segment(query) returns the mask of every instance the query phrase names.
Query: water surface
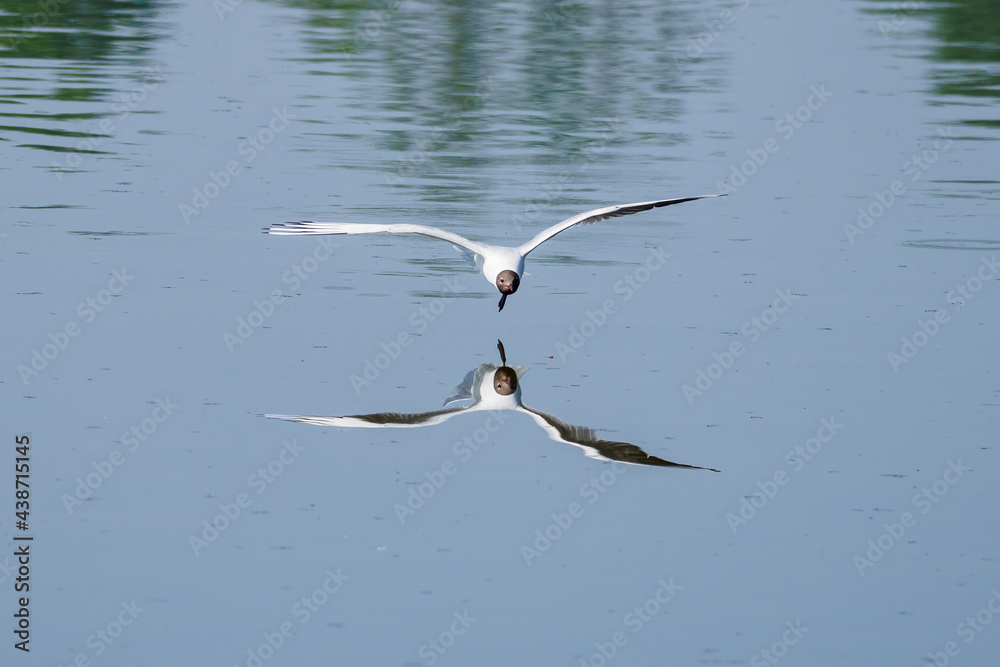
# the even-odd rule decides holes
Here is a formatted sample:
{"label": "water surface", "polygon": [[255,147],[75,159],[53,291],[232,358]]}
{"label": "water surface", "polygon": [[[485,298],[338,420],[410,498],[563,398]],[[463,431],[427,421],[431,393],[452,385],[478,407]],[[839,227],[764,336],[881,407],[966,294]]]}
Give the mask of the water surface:
{"label": "water surface", "polygon": [[[164,664],[715,664],[921,664],[945,654],[956,664],[989,665],[1000,645],[989,609],[1000,581],[996,558],[997,312],[996,121],[1000,28],[991,3],[431,3],[385,3],[108,3],[0,4],[0,167],[5,207],[0,254],[5,279],[2,389],[8,436],[30,433],[32,448],[33,613],[30,664],[134,664],[155,655]],[[661,459],[722,472],[603,462],[554,439],[527,414],[492,422],[476,412],[423,429],[352,429],[265,419],[263,414],[344,415],[435,410],[469,369],[496,363],[497,338],[524,374],[524,402],[609,442],[629,443]],[[517,244],[564,217],[606,204],[717,192],[730,194],[572,230],[533,252],[520,290],[498,315],[495,291],[445,243],[416,237],[279,238],[259,233],[274,222],[303,219],[430,224],[488,242]]]}

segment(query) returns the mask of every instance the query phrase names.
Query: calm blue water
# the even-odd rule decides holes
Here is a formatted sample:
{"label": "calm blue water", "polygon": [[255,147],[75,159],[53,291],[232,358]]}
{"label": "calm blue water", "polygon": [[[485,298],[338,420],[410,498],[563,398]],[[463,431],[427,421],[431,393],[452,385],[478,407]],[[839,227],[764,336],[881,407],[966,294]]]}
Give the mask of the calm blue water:
{"label": "calm blue water", "polygon": [[[1000,645],[996,435],[1000,412],[995,331],[1000,326],[996,162],[1000,24],[991,2],[483,3],[265,3],[224,0],[211,3],[0,3],[0,180],[2,187],[4,477],[0,522],[8,547],[0,565],[8,660],[21,664],[416,665],[993,664]],[[571,230],[532,253],[521,288],[497,314],[497,293],[446,244],[419,237],[284,238],[261,235],[264,226],[299,219],[428,224],[488,242],[518,244],[562,218],[606,204],[719,192],[730,194]],[[266,419],[264,413],[328,416],[437,411],[470,369],[498,362],[498,338],[521,376],[522,404],[665,460],[719,471],[629,465],[592,459],[518,412],[469,411],[436,425],[403,429],[340,428]],[[30,654],[14,649],[14,536],[31,535]],[[14,525],[14,438],[31,439],[30,526]]]}

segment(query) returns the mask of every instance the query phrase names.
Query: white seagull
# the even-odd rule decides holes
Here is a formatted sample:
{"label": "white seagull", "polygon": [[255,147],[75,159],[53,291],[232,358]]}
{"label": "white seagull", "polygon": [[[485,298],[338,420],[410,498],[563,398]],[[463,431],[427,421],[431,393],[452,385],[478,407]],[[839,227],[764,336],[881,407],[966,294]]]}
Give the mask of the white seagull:
{"label": "white seagull", "polygon": [[374,224],[304,221],[280,223],[264,229],[264,233],[275,235],[320,235],[385,233],[404,234],[419,234],[444,240],[454,244],[465,259],[479,270],[490,283],[495,285],[502,295],[499,304],[499,310],[503,309],[507,296],[516,292],[524,271],[525,257],[545,241],[572,227],[589,224],[615,217],[625,216],[655,208],[706,198],[724,196],[724,194],[709,195],[613,205],[580,213],[546,229],[527,242],[517,247],[495,246],[472,241],[452,232],[432,227],[412,224]]}
{"label": "white seagull", "polygon": [[[555,416],[532,408],[522,403],[520,378],[529,369],[519,366],[507,366],[503,343],[498,342],[502,365],[484,364],[468,372],[462,383],[455,388],[442,409],[421,413],[404,413],[384,412],[364,415],[332,416],[265,414],[265,418],[278,419],[321,426],[356,428],[414,428],[440,424],[462,413],[489,411],[500,425],[507,419],[499,413],[506,411],[519,412],[530,416],[547,434],[552,440],[581,448],[588,458],[604,461],[618,461],[629,464],[692,469],[719,472],[715,469],[673,462],[650,455],[634,444],[600,439],[592,428],[569,424]],[[452,404],[471,399],[472,405],[456,406]]]}

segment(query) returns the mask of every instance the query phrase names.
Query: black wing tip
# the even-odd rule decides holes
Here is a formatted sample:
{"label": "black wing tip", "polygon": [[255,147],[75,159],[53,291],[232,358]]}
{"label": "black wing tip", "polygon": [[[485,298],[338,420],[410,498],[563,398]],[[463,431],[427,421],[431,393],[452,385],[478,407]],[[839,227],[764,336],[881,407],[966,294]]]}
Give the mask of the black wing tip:
{"label": "black wing tip", "polygon": [[664,467],[671,467],[692,470],[697,470],[718,473],[722,471],[712,468],[674,462],[666,461],[653,456],[648,456],[647,462],[639,462],[649,465]]}
{"label": "black wing tip", "polygon": [[690,197],[677,199],[662,200],[654,203],[652,206],[654,208],[676,204],[685,203],[691,201],[699,200],[705,198],[710,198],[728,196],[728,193],[718,193],[714,194],[709,194]]}
{"label": "black wing tip", "polygon": [[615,211],[604,216],[597,218],[598,220],[641,212],[657,208],[699,200],[705,198],[711,198],[723,196],[727,196],[728,193],[716,193],[683,198],[676,198],[646,202],[639,204],[627,204],[619,205]]}
{"label": "black wing tip", "polygon": [[313,224],[313,221],[305,220],[300,220],[298,221],[288,221],[279,223],[263,228],[263,233],[267,234],[288,231],[295,231],[305,229],[308,225]]}

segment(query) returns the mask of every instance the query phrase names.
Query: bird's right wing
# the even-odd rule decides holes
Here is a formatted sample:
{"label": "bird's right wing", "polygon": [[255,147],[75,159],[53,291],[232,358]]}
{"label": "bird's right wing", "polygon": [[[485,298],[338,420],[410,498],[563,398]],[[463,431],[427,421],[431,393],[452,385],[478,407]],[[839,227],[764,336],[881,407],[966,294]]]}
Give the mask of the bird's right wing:
{"label": "bird's right wing", "polygon": [[420,413],[393,413],[387,412],[364,415],[339,416],[313,416],[299,415],[265,414],[264,417],[322,426],[377,428],[381,427],[396,428],[418,427],[438,424],[446,421],[456,414],[467,409],[463,407],[458,407],[449,409]]}
{"label": "bird's right wing", "polygon": [[629,443],[604,440],[597,438],[592,428],[569,424],[554,416],[526,406],[522,406],[542,428],[548,432],[551,439],[573,445],[582,448],[588,457],[608,461],[619,461],[630,464],[666,467],[675,467],[720,472],[715,469],[695,466],[668,461],[649,455],[637,446]]}
{"label": "bird's right wing", "polygon": [[652,209],[701,199],[722,196],[726,195],[714,194],[699,196],[614,205],[588,211],[573,216],[541,232],[532,239],[519,247],[519,251],[522,255],[526,255],[532,251],[539,245],[558,234],[572,227],[594,223],[608,219],[637,213]]}
{"label": "bird's right wing", "polygon": [[303,221],[278,223],[262,230],[267,234],[276,235],[324,235],[388,233],[399,234],[418,234],[447,241],[475,255],[483,255],[487,247],[451,232],[428,226],[409,224],[368,224]]}

